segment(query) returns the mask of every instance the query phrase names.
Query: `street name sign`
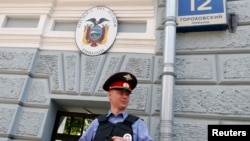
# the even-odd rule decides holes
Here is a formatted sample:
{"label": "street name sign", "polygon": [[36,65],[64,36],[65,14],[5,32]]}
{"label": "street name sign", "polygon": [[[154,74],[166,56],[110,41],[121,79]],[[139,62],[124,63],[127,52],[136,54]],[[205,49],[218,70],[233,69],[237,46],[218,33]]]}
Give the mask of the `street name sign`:
{"label": "street name sign", "polygon": [[202,31],[224,30],[227,29],[228,19],[227,9],[226,0],[178,0],[178,5],[177,28],[177,32],[183,32]]}

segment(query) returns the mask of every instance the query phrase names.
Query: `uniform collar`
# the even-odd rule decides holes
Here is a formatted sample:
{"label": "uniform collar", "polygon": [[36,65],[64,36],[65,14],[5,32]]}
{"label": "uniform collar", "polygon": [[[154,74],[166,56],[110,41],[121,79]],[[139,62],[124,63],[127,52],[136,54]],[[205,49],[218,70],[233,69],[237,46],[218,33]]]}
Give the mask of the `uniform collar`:
{"label": "uniform collar", "polygon": [[[126,111],[125,111],[121,113],[116,116],[122,116],[122,118],[126,118],[128,116],[128,112]],[[115,116],[111,111],[109,111],[106,117]]]}

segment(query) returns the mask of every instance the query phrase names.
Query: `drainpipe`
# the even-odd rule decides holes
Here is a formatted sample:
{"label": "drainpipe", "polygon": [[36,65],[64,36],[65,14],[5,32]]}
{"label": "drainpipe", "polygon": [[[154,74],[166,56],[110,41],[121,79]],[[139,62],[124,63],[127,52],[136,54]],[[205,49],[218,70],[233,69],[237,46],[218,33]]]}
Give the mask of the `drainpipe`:
{"label": "drainpipe", "polygon": [[165,44],[163,53],[164,61],[163,71],[162,78],[162,97],[160,127],[160,141],[172,141],[173,133],[172,134],[173,120],[173,96],[175,81],[175,66],[174,68],[175,62],[175,51],[176,31],[176,18],[177,0],[166,0],[166,6],[165,4],[166,12],[166,19],[164,24],[165,28],[164,27],[165,35]]}

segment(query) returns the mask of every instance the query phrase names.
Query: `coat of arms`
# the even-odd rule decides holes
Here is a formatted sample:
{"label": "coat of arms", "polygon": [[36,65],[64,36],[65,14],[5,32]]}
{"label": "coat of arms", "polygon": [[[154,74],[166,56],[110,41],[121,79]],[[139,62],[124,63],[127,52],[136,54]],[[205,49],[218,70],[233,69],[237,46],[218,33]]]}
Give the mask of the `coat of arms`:
{"label": "coat of arms", "polygon": [[107,42],[108,34],[109,27],[108,24],[101,24],[108,21],[110,21],[104,18],[101,18],[101,19],[97,21],[95,18],[91,18],[91,19],[86,20],[92,23],[92,24],[87,25],[84,27],[83,38],[83,42],[84,44],[88,44],[93,47],[99,46],[97,45],[99,44],[105,44]]}
{"label": "coat of arms", "polygon": [[109,9],[105,7],[93,7],[85,12],[80,19],[77,25],[75,37],[77,45],[82,52],[88,55],[97,55],[101,54],[105,52],[111,47],[115,40],[117,32],[118,24],[115,14]]}

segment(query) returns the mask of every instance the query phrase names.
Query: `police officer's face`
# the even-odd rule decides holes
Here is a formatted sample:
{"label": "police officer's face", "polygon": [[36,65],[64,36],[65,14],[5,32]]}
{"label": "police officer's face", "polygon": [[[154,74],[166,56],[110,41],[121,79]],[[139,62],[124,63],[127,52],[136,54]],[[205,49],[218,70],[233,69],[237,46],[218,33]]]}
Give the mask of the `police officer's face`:
{"label": "police officer's face", "polygon": [[119,89],[113,89],[109,91],[109,98],[112,106],[113,106],[121,110],[123,110],[127,107],[129,102],[130,94],[127,90]]}

